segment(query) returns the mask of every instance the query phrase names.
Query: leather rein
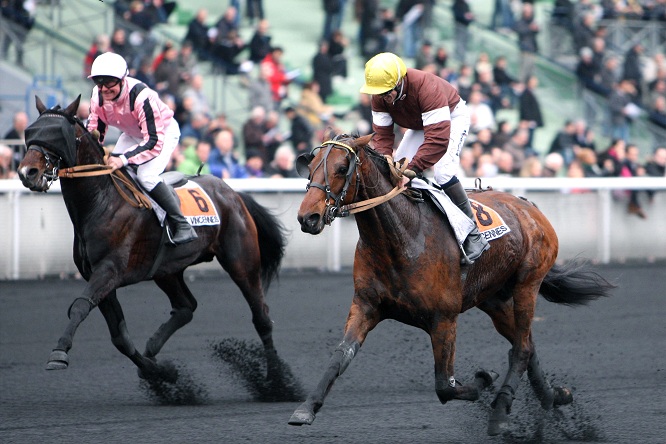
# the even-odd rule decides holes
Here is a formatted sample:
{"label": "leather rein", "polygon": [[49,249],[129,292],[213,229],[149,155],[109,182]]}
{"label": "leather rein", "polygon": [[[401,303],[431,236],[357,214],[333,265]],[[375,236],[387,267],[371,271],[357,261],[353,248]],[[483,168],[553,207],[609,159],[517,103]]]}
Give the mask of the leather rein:
{"label": "leather rein", "polygon": [[[341,205],[342,200],[344,199],[351,183],[352,176],[356,173],[358,183],[359,178],[359,174],[356,168],[360,164],[356,150],[349,145],[335,140],[324,141],[318,149],[326,146],[330,147],[328,151],[319,165],[313,169],[313,173],[319,166],[323,165],[326,173],[326,162],[332,148],[339,148],[347,151],[350,156],[350,164],[342,191],[336,196],[330,189],[328,178],[328,174],[325,175],[325,185],[310,181],[307,188],[313,186],[320,189],[326,193],[325,223],[330,225],[335,217],[344,217],[370,209],[390,200],[405,191],[407,187],[400,187],[400,182],[390,191],[386,194],[358,202],[354,202],[349,204]],[[391,156],[385,156],[391,168],[392,174],[396,177],[401,177],[408,163],[404,162],[400,169],[396,168],[392,160]]]}

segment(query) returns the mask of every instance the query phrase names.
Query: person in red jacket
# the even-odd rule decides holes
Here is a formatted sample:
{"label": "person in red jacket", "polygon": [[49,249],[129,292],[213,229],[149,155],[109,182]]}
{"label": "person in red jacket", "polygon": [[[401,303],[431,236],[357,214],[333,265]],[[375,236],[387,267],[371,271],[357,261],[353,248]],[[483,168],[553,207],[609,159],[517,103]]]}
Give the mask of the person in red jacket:
{"label": "person in red jacket", "polygon": [[271,86],[271,90],[273,95],[273,100],[275,105],[275,109],[279,109],[280,103],[287,95],[287,85],[289,84],[290,80],[287,75],[285,68],[281,60],[283,53],[283,49],[280,47],[272,47],[270,51],[261,62],[262,69],[265,69],[267,79]]}
{"label": "person in red jacket", "polygon": [[[469,130],[470,118],[465,101],[461,99],[456,88],[442,78],[430,73],[414,69],[407,69],[402,59],[394,53],[379,53],[365,64],[365,83],[359,92],[372,95],[371,103],[374,135],[374,149],[382,154],[393,155],[395,159],[406,159],[409,163],[407,168],[419,175],[428,168],[433,167],[435,181],[459,208],[474,222],[474,218],[466,192],[456,176],[460,161],[460,153]],[[476,226],[467,237],[462,247],[462,264],[471,264],[490,246]],[[394,155],[394,123],[407,130]],[[403,186],[411,180],[403,175]]]}

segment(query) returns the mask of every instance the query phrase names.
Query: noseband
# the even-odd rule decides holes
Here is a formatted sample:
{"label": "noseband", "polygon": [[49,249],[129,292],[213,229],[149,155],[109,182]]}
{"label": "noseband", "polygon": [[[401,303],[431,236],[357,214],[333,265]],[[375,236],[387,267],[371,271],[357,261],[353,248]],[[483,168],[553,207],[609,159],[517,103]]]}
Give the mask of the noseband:
{"label": "noseband", "polygon": [[[356,172],[356,180],[359,181],[359,174],[356,167],[360,164],[357,153],[350,145],[334,140],[329,140],[316,147],[308,154],[303,154],[303,161],[308,165],[314,159],[316,150],[327,148],[327,151],[318,165],[312,171],[306,190],[312,187],[318,188],[324,192],[326,196],[325,201],[326,208],[324,214],[324,222],[329,226],[336,217],[344,217],[349,215],[348,211],[342,210],[342,202],[346,196],[354,174]],[[345,178],[345,182],[341,191],[337,194],[332,191],[330,185],[327,168],[328,162],[328,157],[334,148],[346,151],[345,157],[349,160],[349,166]],[[319,167],[323,168],[325,184],[317,183],[312,180],[314,173]]]}

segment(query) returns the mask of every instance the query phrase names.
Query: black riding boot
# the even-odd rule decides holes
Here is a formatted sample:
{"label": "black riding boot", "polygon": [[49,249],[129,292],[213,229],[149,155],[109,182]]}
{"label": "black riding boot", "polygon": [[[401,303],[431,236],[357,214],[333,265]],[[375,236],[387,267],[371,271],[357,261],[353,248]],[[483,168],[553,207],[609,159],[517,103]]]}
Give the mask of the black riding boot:
{"label": "black riding boot", "polygon": [[474,263],[474,261],[480,257],[482,253],[490,247],[489,243],[480,233],[477,226],[467,194],[459,181],[456,182],[444,189],[444,191],[453,203],[475,223],[475,227],[468,235],[463,244],[461,263],[465,265]]}
{"label": "black riding boot", "polygon": [[194,229],[182,214],[178,198],[174,191],[162,181],[148,194],[167,212],[167,219],[173,231],[170,239],[173,244],[178,245],[186,243],[194,240],[198,237]]}

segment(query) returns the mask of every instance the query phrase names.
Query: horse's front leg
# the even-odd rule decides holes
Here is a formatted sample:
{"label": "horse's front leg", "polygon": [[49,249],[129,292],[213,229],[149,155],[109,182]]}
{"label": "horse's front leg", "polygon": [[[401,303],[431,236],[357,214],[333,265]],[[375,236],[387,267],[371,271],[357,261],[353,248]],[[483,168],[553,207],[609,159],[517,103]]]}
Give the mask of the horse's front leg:
{"label": "horse's front leg", "polygon": [[68,312],[69,322],[55,349],[51,352],[46,368],[48,370],[55,370],[66,369],[69,363],[68,352],[72,346],[75,333],[79,326],[104,297],[116,288],[114,282],[110,279],[108,274],[104,274],[104,278],[96,278],[104,273],[98,273],[90,279],[82,295],[74,300],[70,306]]}
{"label": "horse's front leg", "polygon": [[329,361],[327,369],[317,386],[308,396],[306,400],[295,411],[289,420],[289,425],[310,425],[314,421],[316,414],[322,406],[325,398],[336,380],[346,369],[362,345],[367,335],[377,324],[379,320],[376,310],[371,307],[360,305],[356,299],[352,304],[345,327],[343,341],[338,345]]}
{"label": "horse's front leg", "polygon": [[177,379],[177,373],[176,369],[169,366],[160,365],[153,359],[143,356],[135,347],[129,335],[121,305],[118,300],[114,289],[104,300],[99,303],[99,308],[105,319],[111,336],[111,340],[115,347],[135,364],[139,370],[139,376],[146,378],[158,378],[173,382]]}
{"label": "horse's front leg", "polygon": [[491,385],[498,376],[495,372],[477,371],[473,384],[463,385],[455,379],[454,372],[455,348],[457,321],[457,316],[450,319],[441,320],[430,333],[435,363],[435,388],[437,396],[442,404],[454,399],[473,401],[478,399],[481,391]]}

